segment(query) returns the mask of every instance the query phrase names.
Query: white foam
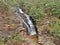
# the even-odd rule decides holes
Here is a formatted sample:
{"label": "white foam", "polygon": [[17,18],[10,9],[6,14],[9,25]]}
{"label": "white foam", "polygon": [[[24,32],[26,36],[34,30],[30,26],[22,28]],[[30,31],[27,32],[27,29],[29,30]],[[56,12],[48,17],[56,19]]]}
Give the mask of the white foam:
{"label": "white foam", "polygon": [[19,11],[20,13],[24,13],[20,8]]}

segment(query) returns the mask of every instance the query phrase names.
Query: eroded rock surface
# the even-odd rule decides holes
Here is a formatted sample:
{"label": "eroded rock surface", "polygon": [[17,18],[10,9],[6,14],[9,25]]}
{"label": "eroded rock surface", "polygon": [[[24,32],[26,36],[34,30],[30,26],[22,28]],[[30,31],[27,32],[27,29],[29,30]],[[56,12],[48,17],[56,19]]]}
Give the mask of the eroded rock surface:
{"label": "eroded rock surface", "polygon": [[[49,26],[51,22],[51,18],[46,16],[43,20],[41,24],[40,29],[38,31],[38,42],[42,45],[56,45],[54,42],[54,38],[51,34],[50,36],[50,27]],[[47,17],[47,18],[46,19],[46,17]]]}

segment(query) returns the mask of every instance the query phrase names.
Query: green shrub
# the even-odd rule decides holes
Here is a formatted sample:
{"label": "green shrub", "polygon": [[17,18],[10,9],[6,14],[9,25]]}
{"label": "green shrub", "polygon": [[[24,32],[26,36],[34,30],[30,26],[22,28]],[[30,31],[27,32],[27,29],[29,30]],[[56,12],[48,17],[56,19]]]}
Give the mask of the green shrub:
{"label": "green shrub", "polygon": [[60,37],[60,21],[58,20],[55,21],[51,23],[51,28],[52,28],[50,32],[52,32],[50,33],[57,37]]}
{"label": "green shrub", "polygon": [[[60,0],[0,0],[0,11],[5,12],[3,11],[8,11],[6,12],[11,13],[11,9],[10,11],[11,7],[15,7],[18,6],[22,9],[23,9],[24,12],[31,16],[36,23],[37,24],[39,24],[41,19],[43,18],[45,14],[45,10],[49,7],[51,9],[50,13],[51,11],[52,16],[54,16],[58,18],[60,18]],[[52,27],[51,33],[55,36],[56,36],[60,37],[60,27],[59,29],[60,25],[60,21],[58,20],[54,21],[56,22],[51,23],[51,27]],[[20,38],[19,37],[19,36],[15,37],[19,39],[17,39],[18,42]],[[49,9],[48,8],[48,10],[49,10]]]}
{"label": "green shrub", "polygon": [[1,0],[0,3],[0,12],[4,12],[9,10],[8,5],[5,5]]}
{"label": "green shrub", "polygon": [[[26,13],[30,15],[34,20],[37,24],[38,24],[43,17],[44,17],[45,13],[45,9],[49,7],[50,9],[51,7],[51,12],[52,16],[58,17],[59,19],[60,15],[60,0],[56,1],[58,0],[35,0],[37,1],[33,0],[18,0],[19,4],[19,5],[25,12]],[[20,1],[20,2],[19,3],[19,1]]]}
{"label": "green shrub", "polygon": [[60,18],[60,0],[0,0],[1,1],[2,1],[5,6],[4,9],[7,7],[8,7],[7,11],[8,9],[10,13],[11,12],[10,9],[11,7],[15,7],[18,6],[23,9],[23,11],[32,17],[36,23],[36,24],[40,23],[40,20],[44,17],[45,13],[45,9],[49,7],[51,8],[52,17],[53,16]]}

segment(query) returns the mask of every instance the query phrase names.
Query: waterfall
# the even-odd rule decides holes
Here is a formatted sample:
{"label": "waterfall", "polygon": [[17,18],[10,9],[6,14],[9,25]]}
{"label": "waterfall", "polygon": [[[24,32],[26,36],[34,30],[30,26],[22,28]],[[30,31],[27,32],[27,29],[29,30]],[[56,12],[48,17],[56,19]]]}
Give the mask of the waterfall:
{"label": "waterfall", "polygon": [[[16,15],[20,18],[25,25],[28,30],[28,34],[31,35],[36,35],[37,34],[36,29],[31,19],[30,20],[30,16],[26,14],[22,11],[22,8],[21,10],[18,6],[15,11],[16,11]],[[19,14],[23,14],[26,18],[27,19],[23,19]]]}

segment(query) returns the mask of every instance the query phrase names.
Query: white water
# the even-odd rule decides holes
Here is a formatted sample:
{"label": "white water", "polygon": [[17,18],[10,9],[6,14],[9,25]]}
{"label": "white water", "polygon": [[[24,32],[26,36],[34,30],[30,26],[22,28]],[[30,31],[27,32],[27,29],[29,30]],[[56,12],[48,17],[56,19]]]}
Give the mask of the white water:
{"label": "white water", "polygon": [[[22,10],[22,8],[21,10],[18,6],[16,9],[16,15],[20,18],[27,28],[28,30],[28,34],[33,35],[37,34],[36,31],[36,29],[34,25],[33,24],[33,23],[30,18],[29,15],[25,14]],[[27,17],[25,18],[27,19],[24,19],[18,14],[22,14]]]}

